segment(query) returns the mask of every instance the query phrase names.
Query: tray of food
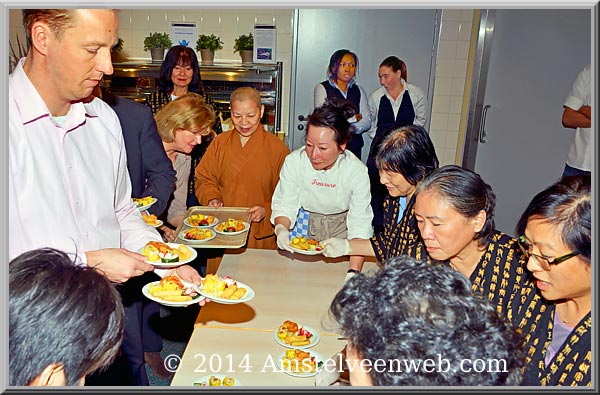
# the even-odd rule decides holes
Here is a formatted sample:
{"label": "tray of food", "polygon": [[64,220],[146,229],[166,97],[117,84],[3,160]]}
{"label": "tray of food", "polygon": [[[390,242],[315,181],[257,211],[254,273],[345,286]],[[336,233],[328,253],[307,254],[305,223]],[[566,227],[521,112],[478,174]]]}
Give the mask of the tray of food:
{"label": "tray of food", "polygon": [[[177,237],[176,242],[195,248],[238,248],[242,247],[246,244],[251,224],[251,215],[247,212],[248,208],[244,207],[228,207],[214,208],[206,206],[193,206],[188,209],[184,220],[176,230]],[[213,232],[210,237],[201,235],[199,229],[209,229]],[[220,229],[222,225],[235,224],[235,229],[227,227]]]}

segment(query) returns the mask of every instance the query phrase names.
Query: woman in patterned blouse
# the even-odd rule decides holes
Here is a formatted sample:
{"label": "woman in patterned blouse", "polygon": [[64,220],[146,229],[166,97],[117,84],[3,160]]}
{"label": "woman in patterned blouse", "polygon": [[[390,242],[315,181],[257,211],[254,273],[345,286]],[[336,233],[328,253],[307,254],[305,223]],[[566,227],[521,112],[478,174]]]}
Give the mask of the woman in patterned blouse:
{"label": "woman in patterned blouse", "polygon": [[526,366],[523,385],[591,385],[591,196],[589,175],[564,178],[535,196],[521,217],[516,228],[521,247],[528,258],[527,268],[535,278],[528,287],[523,287],[512,303],[512,319],[525,335]]}
{"label": "woman in patterned blouse", "polygon": [[378,169],[381,182],[387,189],[388,193],[384,201],[384,221],[383,230],[368,240],[358,239],[349,240],[343,239],[329,239],[322,242],[325,247],[324,255],[330,257],[337,257],[343,255],[352,255],[375,256],[379,262],[383,262],[388,258],[401,255],[409,255],[421,259],[426,258],[426,253],[420,240],[414,214],[415,193],[418,183],[438,167],[438,159],[432,142],[426,130],[420,126],[410,125],[395,128],[389,131],[376,150],[376,165]]}

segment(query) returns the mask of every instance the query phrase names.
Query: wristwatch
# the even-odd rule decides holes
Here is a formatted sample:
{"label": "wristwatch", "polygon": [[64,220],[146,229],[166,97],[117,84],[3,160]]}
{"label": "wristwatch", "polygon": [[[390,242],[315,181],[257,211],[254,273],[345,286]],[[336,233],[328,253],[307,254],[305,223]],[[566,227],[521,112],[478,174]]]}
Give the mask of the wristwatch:
{"label": "wristwatch", "polygon": [[351,269],[348,269],[347,273],[351,273],[358,274],[361,272],[355,269],[349,268]]}

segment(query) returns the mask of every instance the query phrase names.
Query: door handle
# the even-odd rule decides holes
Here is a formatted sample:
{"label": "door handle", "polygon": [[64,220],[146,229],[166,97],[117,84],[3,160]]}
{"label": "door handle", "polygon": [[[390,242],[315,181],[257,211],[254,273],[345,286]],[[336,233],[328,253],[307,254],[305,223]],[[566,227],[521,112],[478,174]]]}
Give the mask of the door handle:
{"label": "door handle", "polygon": [[302,122],[306,120],[305,116],[301,114],[301,115],[298,116],[298,121],[301,121]]}
{"label": "door handle", "polygon": [[479,132],[479,142],[482,143],[486,143],[485,137],[486,137],[485,125],[487,116],[487,112],[491,105],[485,105],[483,109],[482,114],[481,122]]}

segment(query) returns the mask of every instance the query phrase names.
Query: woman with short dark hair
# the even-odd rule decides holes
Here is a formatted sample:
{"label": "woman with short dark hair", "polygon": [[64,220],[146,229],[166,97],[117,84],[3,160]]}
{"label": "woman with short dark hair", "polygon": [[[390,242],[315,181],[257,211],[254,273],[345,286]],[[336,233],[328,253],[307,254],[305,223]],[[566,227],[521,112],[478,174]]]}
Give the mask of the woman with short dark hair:
{"label": "woman with short dark hair", "polygon": [[438,167],[438,159],[432,142],[426,130],[419,126],[412,125],[396,128],[390,131],[380,144],[375,161],[378,169],[381,182],[387,189],[387,195],[383,204],[384,216],[383,231],[379,232],[369,240],[360,240],[328,239],[323,242],[326,248],[324,254],[329,257],[335,257],[343,255],[352,255],[375,256],[379,262],[394,256],[406,254],[422,259],[426,258],[426,252],[419,236],[414,213],[415,193],[418,183]]}

